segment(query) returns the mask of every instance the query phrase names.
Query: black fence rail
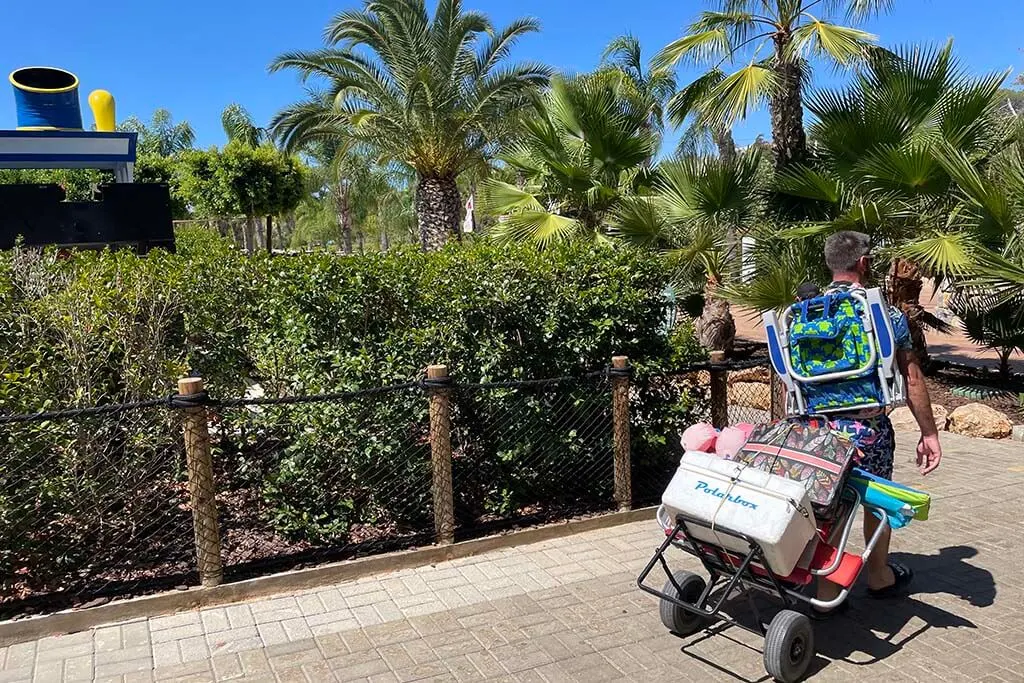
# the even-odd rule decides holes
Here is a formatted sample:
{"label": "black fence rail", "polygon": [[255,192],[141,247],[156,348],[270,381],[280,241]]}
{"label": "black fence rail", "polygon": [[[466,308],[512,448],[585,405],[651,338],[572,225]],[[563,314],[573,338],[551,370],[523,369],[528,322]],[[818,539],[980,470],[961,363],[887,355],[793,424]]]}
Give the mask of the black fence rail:
{"label": "black fence rail", "polygon": [[207,395],[199,378],[182,379],[178,394],[165,399],[0,417],[0,618],[10,618],[181,586],[210,585],[278,571],[433,543],[448,543],[517,526],[554,521],[657,502],[681,457],[680,433],[699,420],[725,424],[766,421],[767,372],[756,363],[695,365],[669,373],[632,373],[623,358],[619,365],[581,376],[478,384],[454,383],[443,366],[431,366],[428,380],[360,391],[306,396],[222,399]]}

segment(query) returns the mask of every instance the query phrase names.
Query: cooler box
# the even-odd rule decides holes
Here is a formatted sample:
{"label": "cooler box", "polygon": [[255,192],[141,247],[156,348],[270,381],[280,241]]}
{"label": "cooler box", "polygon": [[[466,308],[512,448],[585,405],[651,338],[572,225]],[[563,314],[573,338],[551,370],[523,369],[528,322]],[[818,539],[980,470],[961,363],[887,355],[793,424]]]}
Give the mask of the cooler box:
{"label": "cooler box", "polygon": [[[725,530],[744,534],[759,544],[772,571],[781,576],[787,576],[793,571],[805,549],[817,533],[816,522],[807,490],[802,482],[788,479],[732,461],[723,460],[711,454],[687,451],[661,500],[672,519],[681,512]],[[690,525],[687,530],[696,538],[744,555],[750,547],[741,539],[717,533],[711,529]]]}

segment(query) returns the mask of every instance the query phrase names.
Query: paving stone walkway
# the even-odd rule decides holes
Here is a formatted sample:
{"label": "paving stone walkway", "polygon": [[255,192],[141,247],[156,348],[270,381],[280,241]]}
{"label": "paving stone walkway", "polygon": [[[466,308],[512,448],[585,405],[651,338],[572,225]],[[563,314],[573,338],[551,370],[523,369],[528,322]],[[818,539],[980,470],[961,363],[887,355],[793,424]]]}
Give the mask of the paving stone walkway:
{"label": "paving stone walkway", "polygon": [[[117,624],[0,649],[0,681],[281,681],[683,681],[764,681],[760,639],[739,629],[717,628],[682,640],[666,632],[659,621],[656,599],[637,589],[634,581],[660,540],[654,520],[641,522],[263,600]],[[848,614],[814,626],[819,656],[811,666],[815,681],[1024,681],[1024,536],[1020,501],[1024,488],[1024,448],[1011,442],[985,442],[944,434],[945,457],[942,467],[925,484],[934,497],[931,519],[895,533],[894,552],[918,573],[912,596],[898,601],[872,602],[858,589]],[[925,487],[910,461],[915,436],[901,437],[896,477],[909,484]],[[678,567],[697,569],[689,557],[677,552]]]}

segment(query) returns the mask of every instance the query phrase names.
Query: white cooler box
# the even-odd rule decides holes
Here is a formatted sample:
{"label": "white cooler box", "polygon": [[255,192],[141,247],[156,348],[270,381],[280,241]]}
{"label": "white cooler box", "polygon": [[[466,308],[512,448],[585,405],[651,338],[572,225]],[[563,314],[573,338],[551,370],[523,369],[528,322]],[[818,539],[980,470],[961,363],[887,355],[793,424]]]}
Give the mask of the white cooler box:
{"label": "white cooler box", "polygon": [[[757,542],[763,550],[767,564],[777,575],[786,576],[792,572],[808,544],[818,532],[807,490],[801,482],[778,476],[706,453],[687,451],[661,500],[674,524],[676,514],[680,512],[730,531],[740,532]],[[740,539],[692,524],[687,527],[693,537],[745,555],[750,547]]]}

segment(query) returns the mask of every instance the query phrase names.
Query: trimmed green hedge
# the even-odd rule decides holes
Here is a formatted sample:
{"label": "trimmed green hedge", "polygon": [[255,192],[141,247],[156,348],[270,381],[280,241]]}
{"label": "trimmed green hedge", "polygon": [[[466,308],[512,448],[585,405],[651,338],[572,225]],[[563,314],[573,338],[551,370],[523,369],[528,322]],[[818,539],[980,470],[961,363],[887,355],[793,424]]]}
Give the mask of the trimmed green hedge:
{"label": "trimmed green hedge", "polygon": [[[575,375],[605,368],[614,354],[629,355],[640,379],[700,354],[686,331],[666,335],[663,291],[671,274],[660,259],[647,252],[605,245],[567,247],[549,251],[475,244],[428,254],[415,249],[348,257],[324,253],[284,257],[242,254],[212,233],[189,229],[178,234],[178,254],[78,253],[62,258],[55,253],[11,252],[0,257],[0,410],[7,413],[137,400],[171,393],[177,378],[191,370],[204,377],[213,397],[238,397],[257,383],[267,396],[343,391],[417,380],[427,363],[448,363],[455,380],[465,383]],[[414,390],[367,402],[221,410],[214,431],[217,473],[230,558],[251,560],[263,534],[288,544],[337,545],[382,535],[398,535],[430,525],[426,400]],[[158,455],[179,448],[178,427],[170,420],[127,416],[91,421],[87,439],[74,422],[0,428],[0,518],[8,532],[0,545],[0,576],[15,576],[20,589],[52,585],[67,573],[104,565],[96,554],[116,555],[125,538],[162,513],[159,505],[137,510],[134,499],[181,501],[181,462]],[[535,467],[557,456],[568,469],[608,459],[610,432],[577,427],[570,421],[605,419],[603,388],[586,394],[552,393],[547,397],[475,394],[457,399],[456,470],[460,518],[463,524],[544,504],[559,491],[605,499],[609,482],[566,487]],[[663,398],[640,391],[636,412],[652,430],[668,429],[691,410],[691,397]],[[663,468],[665,436],[640,431],[634,435],[634,453],[641,468]],[[126,521],[120,526],[79,515],[87,506]],[[165,550],[148,550],[158,564]],[[553,409],[580,417],[558,419]]]}

